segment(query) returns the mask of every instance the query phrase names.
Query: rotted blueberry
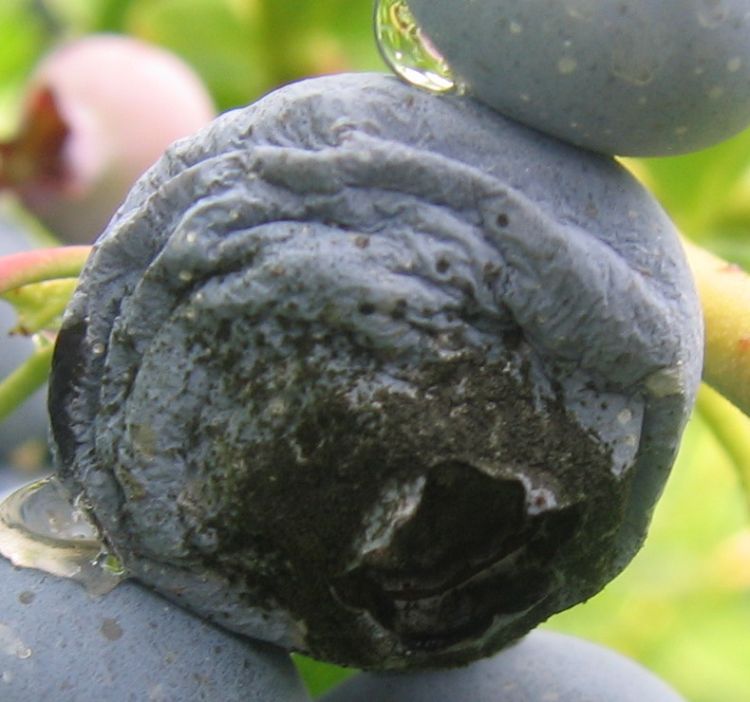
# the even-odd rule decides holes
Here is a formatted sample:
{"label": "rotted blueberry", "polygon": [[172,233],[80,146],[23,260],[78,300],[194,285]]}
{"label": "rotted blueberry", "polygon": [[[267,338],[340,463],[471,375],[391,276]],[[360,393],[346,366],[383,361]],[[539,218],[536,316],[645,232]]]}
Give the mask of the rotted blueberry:
{"label": "rotted blueberry", "polygon": [[628,563],[644,539],[651,511],[669,471],[700,379],[702,338],[699,306],[675,230],[658,205],[618,163],[532,131],[473,101],[454,96],[436,97],[384,75],[360,74],[314,79],[285,87],[247,108],[226,114],[194,138],[178,143],[141,179],[94,248],[57,340],[50,390],[53,441],[61,478],[84,505],[132,576],[221,626],[329,661],[370,669],[401,669],[462,664],[495,652],[553,614],[595,594]]}

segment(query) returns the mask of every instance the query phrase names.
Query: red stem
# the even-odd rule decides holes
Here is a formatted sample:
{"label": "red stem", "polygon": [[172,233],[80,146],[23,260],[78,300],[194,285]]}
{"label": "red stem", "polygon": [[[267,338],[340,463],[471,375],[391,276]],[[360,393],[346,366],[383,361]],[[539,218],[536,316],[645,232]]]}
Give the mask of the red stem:
{"label": "red stem", "polygon": [[0,294],[33,283],[63,278],[72,278],[78,276],[91,250],[91,246],[69,246],[53,248],[42,248],[0,257]]}

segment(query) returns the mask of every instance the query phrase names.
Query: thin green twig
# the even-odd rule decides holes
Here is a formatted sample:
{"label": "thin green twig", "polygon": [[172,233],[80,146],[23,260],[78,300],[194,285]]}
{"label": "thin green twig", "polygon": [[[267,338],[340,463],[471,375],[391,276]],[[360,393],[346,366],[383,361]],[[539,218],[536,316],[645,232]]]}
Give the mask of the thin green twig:
{"label": "thin green twig", "polygon": [[46,382],[50,369],[53,350],[53,344],[47,343],[37,350],[20,366],[12,373],[0,382],[0,422],[4,419]]}
{"label": "thin green twig", "polygon": [[702,419],[714,434],[720,443],[728,458],[733,463],[745,497],[749,516],[750,514],[750,419],[735,406],[714,390],[704,385],[701,389],[697,399],[696,407]]}

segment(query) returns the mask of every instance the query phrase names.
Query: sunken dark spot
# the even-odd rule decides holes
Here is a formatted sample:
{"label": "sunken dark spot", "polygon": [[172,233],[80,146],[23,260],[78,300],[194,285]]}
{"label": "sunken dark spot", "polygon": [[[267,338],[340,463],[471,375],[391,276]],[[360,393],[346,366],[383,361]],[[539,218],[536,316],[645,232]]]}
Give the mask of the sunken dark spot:
{"label": "sunken dark spot", "polygon": [[509,226],[510,221],[508,215],[504,213],[497,214],[496,223],[500,228],[505,228]]}
{"label": "sunken dark spot", "polygon": [[495,478],[459,461],[448,461],[434,467],[422,493],[419,506],[412,517],[394,531],[390,541],[367,555],[362,564],[339,579],[336,585],[337,595],[348,605],[366,610],[387,629],[393,632],[409,647],[419,650],[440,650],[466,639],[479,636],[490,627],[495,617],[523,612],[547,597],[552,583],[546,560],[573,537],[580,523],[575,510],[551,511],[531,516],[527,511],[525,489],[519,481]]}
{"label": "sunken dark spot", "polygon": [[400,320],[404,319],[406,315],[407,305],[407,301],[404,299],[398,299],[391,311],[391,317],[395,320]]}
{"label": "sunken dark spot", "polygon": [[63,465],[72,465],[78,443],[73,429],[74,423],[67,410],[73,404],[71,399],[76,388],[80,387],[85,365],[84,359],[89,355],[85,346],[87,326],[83,321],[63,328],[58,335],[53,357],[49,386],[48,401],[52,434]]}

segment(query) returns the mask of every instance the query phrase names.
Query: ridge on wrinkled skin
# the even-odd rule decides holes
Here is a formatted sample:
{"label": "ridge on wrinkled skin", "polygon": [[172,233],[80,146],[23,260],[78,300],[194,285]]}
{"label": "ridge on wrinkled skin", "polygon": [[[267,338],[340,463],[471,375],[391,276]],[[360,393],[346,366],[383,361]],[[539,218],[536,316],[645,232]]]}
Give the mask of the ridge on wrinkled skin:
{"label": "ridge on wrinkled skin", "polygon": [[96,245],[65,318],[55,351],[50,396],[55,451],[62,478],[74,494],[83,493],[108,542],[136,577],[222,626],[328,660],[366,669],[457,665],[490,654],[554,613],[592,595],[623,568],[640,546],[656,499],[668,474],[699,381],[702,343],[699,307],[674,227],[651,197],[616,163],[526,129],[467,99],[431,96],[384,75],[361,74],[313,79],[282,88],[249,107],[223,116],[194,138],[179,142],[140,180]]}

